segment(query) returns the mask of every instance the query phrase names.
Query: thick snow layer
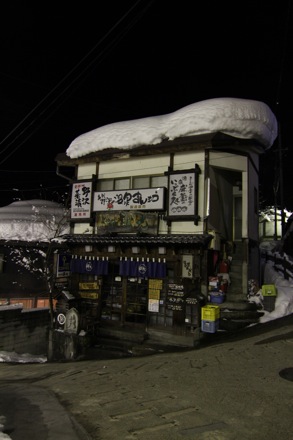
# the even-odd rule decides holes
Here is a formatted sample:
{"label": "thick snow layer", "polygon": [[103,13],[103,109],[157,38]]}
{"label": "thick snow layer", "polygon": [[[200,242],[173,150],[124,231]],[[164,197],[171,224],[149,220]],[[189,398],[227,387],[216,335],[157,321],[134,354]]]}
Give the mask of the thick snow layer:
{"label": "thick snow layer", "polygon": [[172,140],[177,138],[219,132],[242,139],[253,139],[260,142],[266,149],[272,146],[277,136],[278,129],[276,117],[265,103],[259,101],[234,98],[216,98],[194,103],[172,113],[164,115],[114,123],[103,126],[79,136],[72,142],[65,153],[71,158],[77,158],[95,152],[110,148],[116,148],[128,150],[143,145],[155,145],[167,139]]}

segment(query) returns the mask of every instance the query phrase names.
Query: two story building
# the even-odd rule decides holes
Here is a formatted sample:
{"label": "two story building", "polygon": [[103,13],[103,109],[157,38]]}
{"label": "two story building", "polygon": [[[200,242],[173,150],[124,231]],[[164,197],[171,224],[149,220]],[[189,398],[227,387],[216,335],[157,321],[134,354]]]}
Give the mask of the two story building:
{"label": "two story building", "polygon": [[[119,334],[127,328],[134,334],[137,330],[143,337],[158,342],[183,341],[183,345],[192,345],[200,325],[200,302],[209,300],[210,279],[222,280],[221,273],[226,273],[225,279],[229,278],[228,265],[233,263],[233,253],[238,247],[241,257],[241,283],[232,293],[240,299],[246,298],[249,278],[259,278],[258,208],[259,156],[272,146],[277,136],[277,121],[269,107],[263,102],[234,98],[218,98],[195,103],[170,114],[106,125],[81,135],[73,141],[67,150],[56,157],[57,173],[72,183],[71,218],[71,233],[63,236],[63,242],[71,256],[70,294],[79,299],[80,309],[86,314],[89,325],[95,323],[100,334]],[[229,288],[226,295],[229,300]]]}

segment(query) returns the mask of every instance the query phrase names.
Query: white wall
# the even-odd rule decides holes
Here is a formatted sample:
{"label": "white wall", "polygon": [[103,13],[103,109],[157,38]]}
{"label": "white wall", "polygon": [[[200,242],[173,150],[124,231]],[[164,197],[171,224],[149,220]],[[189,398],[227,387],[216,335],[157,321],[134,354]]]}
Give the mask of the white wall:
{"label": "white wall", "polygon": [[102,162],[99,165],[99,179],[126,177],[132,176],[155,175],[163,174],[167,170],[170,163],[170,159],[169,155],[157,155],[155,156],[151,156],[139,158],[120,159]]}

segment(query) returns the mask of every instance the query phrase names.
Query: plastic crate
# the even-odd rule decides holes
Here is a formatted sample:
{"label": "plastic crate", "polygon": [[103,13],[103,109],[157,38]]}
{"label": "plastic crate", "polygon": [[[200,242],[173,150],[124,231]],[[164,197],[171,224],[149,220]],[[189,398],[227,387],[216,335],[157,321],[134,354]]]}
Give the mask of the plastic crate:
{"label": "plastic crate", "polygon": [[267,312],[272,312],[275,308],[275,306],[276,296],[264,296],[263,299],[263,304],[264,310],[269,311]]}
{"label": "plastic crate", "polygon": [[262,285],[262,293],[263,297],[270,296],[277,296],[277,290],[275,285]]}
{"label": "plastic crate", "polygon": [[214,321],[208,320],[202,320],[201,323],[201,328],[202,332],[211,333],[215,333],[219,328],[219,319],[218,319]]}
{"label": "plastic crate", "polygon": [[219,306],[211,305],[207,305],[201,308],[201,319],[204,320],[211,321],[215,321],[220,318],[220,310]]}
{"label": "plastic crate", "polygon": [[211,291],[209,294],[209,300],[211,303],[215,303],[220,304],[224,302],[225,300],[225,293],[221,291]]}

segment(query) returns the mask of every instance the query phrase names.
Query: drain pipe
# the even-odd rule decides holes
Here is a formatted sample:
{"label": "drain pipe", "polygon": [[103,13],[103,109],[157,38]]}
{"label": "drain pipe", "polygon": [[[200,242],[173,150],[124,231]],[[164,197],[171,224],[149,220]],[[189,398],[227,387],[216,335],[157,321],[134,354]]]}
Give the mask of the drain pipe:
{"label": "drain pipe", "polygon": [[68,177],[67,176],[62,174],[63,173],[60,173],[58,164],[57,166],[56,173],[59,177],[64,178],[64,179],[69,181],[72,185],[73,181],[73,179]]}

